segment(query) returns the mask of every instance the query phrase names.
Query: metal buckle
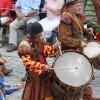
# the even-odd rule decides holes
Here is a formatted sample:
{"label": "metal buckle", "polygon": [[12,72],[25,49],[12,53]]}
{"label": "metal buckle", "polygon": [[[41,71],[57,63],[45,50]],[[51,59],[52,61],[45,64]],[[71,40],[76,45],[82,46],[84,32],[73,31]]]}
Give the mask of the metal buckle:
{"label": "metal buckle", "polygon": [[28,73],[27,72],[25,76],[26,80],[27,81],[28,81],[32,80],[32,76]]}

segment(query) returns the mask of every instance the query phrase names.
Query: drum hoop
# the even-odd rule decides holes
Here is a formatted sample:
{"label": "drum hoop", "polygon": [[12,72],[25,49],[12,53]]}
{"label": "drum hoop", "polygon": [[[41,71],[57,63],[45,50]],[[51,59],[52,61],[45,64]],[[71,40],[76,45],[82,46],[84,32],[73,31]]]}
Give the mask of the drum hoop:
{"label": "drum hoop", "polygon": [[[76,52],[86,57],[85,57],[90,63],[92,68],[92,74],[89,80],[87,81],[87,83],[90,83],[92,80],[94,76],[94,66],[91,60],[87,56],[79,51],[73,50],[71,49],[71,50],[65,50],[65,51],[62,51],[62,54],[66,53],[66,52]],[[58,54],[55,59],[55,62],[53,62],[53,64],[52,64],[52,68],[54,68],[55,65],[55,63],[60,55],[61,56],[60,54]],[[88,84],[85,84],[80,86],[88,85]],[[77,87],[74,86],[71,86],[71,87],[74,87],[77,88]],[[70,86],[69,84],[65,84]],[[65,83],[62,82],[64,85]],[[61,80],[57,77],[58,79]],[[55,72],[55,71],[54,71]],[[56,73],[55,73],[56,74]]]}
{"label": "drum hoop", "polygon": [[[94,40],[91,40],[87,41],[87,43],[94,42],[96,42],[100,44],[100,41]],[[95,65],[92,59],[93,58],[89,58],[89,59],[93,65],[93,68],[96,69],[98,68],[95,68]],[[84,55],[85,55],[85,54],[84,53]],[[86,57],[87,57],[87,56],[86,55]],[[93,72],[93,74],[94,74],[94,73]]]}
{"label": "drum hoop", "polygon": [[[77,87],[71,86],[60,81],[58,77],[57,76],[55,81],[57,85],[65,91],[67,90],[65,89],[70,88],[74,88],[72,89],[79,88],[85,88],[83,86]],[[66,87],[67,85],[67,88]]]}

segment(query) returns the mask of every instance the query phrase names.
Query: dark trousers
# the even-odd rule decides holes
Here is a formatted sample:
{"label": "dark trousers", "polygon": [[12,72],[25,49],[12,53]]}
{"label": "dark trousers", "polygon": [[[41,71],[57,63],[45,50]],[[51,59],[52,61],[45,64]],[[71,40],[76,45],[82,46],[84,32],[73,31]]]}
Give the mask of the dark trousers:
{"label": "dark trousers", "polygon": [[42,13],[41,9],[44,7],[45,1],[46,0],[41,0],[40,8],[39,12],[40,10],[39,16],[40,20],[46,17],[47,14],[46,13]]}

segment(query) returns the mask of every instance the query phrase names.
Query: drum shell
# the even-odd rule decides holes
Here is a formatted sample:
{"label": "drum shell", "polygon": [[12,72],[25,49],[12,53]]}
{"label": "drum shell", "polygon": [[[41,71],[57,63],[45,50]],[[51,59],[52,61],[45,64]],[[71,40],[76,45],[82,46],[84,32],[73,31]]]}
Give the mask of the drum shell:
{"label": "drum shell", "polygon": [[[93,64],[95,69],[100,69],[100,49],[99,51],[100,47],[100,42],[95,40],[93,41],[88,41],[87,43],[87,47],[84,48],[83,52],[87,57],[91,60]],[[90,48],[89,45],[90,43],[94,43],[95,44],[91,44],[91,47],[90,52],[91,52],[90,54],[88,49]],[[85,54],[86,52],[89,53],[87,54]],[[87,50],[88,51],[85,50],[86,48]],[[98,54],[95,53],[99,52],[98,53]],[[92,46],[93,46],[93,47],[92,48]],[[97,46],[97,47],[96,48],[96,46]],[[89,54],[89,57],[88,55]]]}
{"label": "drum shell", "polygon": [[79,87],[75,88],[77,87],[74,88],[68,85],[61,82],[56,76],[55,74],[54,76],[55,72],[53,72],[53,78],[54,78],[52,82],[49,83],[52,85],[50,85],[52,93],[55,99],[56,100],[79,100],[81,97],[82,96],[84,87]]}
{"label": "drum shell", "polygon": [[100,55],[96,56],[98,57],[90,58],[94,65],[94,68],[98,70],[100,69]]}
{"label": "drum shell", "polygon": [[[83,84],[82,86],[75,87],[68,84],[62,82],[57,76],[54,70],[53,73],[53,78],[54,78],[52,82],[51,83],[51,89],[53,93],[55,96],[55,97],[59,97],[62,98],[58,100],[64,100],[62,99],[67,100],[79,100],[79,99],[83,93],[84,88]],[[76,52],[80,54],[82,53],[76,51],[70,50],[68,50],[62,53],[69,52]],[[83,54],[81,55],[83,55],[88,59],[91,64],[92,68],[92,74],[93,72],[93,66],[90,60]],[[85,84],[88,85],[90,82],[89,81]],[[53,68],[55,66],[55,62],[54,61]],[[58,57],[59,58],[60,55],[57,56],[56,61]],[[91,81],[92,79],[92,75],[90,79]]]}

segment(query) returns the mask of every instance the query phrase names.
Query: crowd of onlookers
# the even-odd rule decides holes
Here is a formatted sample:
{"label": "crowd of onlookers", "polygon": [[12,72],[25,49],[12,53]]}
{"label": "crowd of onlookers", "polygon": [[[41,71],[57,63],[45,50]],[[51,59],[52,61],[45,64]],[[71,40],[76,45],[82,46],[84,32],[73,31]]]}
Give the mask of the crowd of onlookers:
{"label": "crowd of onlookers", "polygon": [[[9,45],[7,49],[7,52],[11,52],[12,51],[17,50],[18,45],[17,44],[17,35],[20,34],[16,31],[20,28],[24,26],[30,25],[29,24],[29,23],[33,23],[34,22],[39,21],[39,22],[43,27],[43,34],[42,34],[45,41],[47,41],[52,35],[52,30],[53,30],[58,27],[58,26],[60,22],[60,20],[61,10],[64,4],[64,0],[27,0],[29,1],[25,0],[19,0],[15,1],[9,0],[5,0],[5,2],[3,2],[3,0],[2,1],[0,7],[0,13],[1,11],[0,18],[0,45],[2,48],[2,40],[3,32],[3,28],[5,24],[10,23],[8,24],[9,26]],[[16,13],[16,17],[15,15]]]}
{"label": "crowd of onlookers", "polygon": [[[0,47],[4,46],[2,45],[3,37],[2,39],[4,29],[2,28],[7,24],[9,27],[9,45],[7,49],[7,52],[11,52],[12,51],[17,50],[18,45],[17,38],[18,37],[17,35],[21,33],[18,33],[18,29],[22,27],[24,27],[24,28],[30,24],[28,23],[32,23],[38,21],[43,27],[43,31],[42,35],[45,41],[49,41],[51,36],[52,36],[53,32],[52,31],[58,27],[60,22],[61,11],[63,6],[66,1],[67,0],[27,0],[29,1],[25,0],[1,0],[0,5]],[[88,6],[88,0],[82,0],[82,3],[87,5]],[[84,5],[82,5],[82,8],[81,13],[83,13],[84,8],[87,11],[84,7]],[[93,19],[94,21],[95,15],[91,20]],[[88,17],[86,18],[90,19]],[[96,21],[98,22],[97,19]],[[90,15],[86,15],[88,16]],[[94,3],[94,0],[93,1]],[[86,3],[87,1],[87,4]]]}

